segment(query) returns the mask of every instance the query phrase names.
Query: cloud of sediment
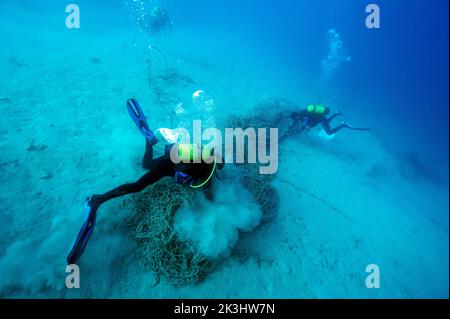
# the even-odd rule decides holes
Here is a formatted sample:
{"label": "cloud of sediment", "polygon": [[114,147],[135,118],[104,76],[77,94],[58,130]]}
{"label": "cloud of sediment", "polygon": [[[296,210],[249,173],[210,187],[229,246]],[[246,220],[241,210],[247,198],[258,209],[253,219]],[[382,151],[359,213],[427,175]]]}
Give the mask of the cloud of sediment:
{"label": "cloud of sediment", "polygon": [[190,207],[186,207],[177,213],[175,224],[175,230],[180,239],[192,243],[198,251],[209,258],[215,258],[223,256],[229,253],[230,249],[235,245],[239,237],[239,232],[246,232],[251,231],[261,222],[261,213],[255,202],[250,199],[250,195],[236,182],[231,184],[227,183],[218,182],[214,191],[215,197],[212,202],[203,197],[200,209],[194,209]]}

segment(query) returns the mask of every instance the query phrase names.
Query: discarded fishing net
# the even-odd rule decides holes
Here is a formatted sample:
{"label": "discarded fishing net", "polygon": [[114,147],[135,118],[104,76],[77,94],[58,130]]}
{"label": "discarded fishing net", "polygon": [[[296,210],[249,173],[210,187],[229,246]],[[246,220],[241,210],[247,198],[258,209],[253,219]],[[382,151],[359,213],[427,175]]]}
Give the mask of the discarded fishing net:
{"label": "discarded fishing net", "polygon": [[134,215],[130,221],[133,230],[132,232],[139,245],[139,256],[145,269],[153,272],[157,275],[158,279],[162,276],[175,286],[191,285],[200,280],[201,276],[210,270],[211,264],[205,257],[195,251],[192,246],[178,239],[173,228],[177,210],[183,206],[192,204],[193,195],[192,191],[168,179],[164,179],[141,193],[133,196]]}
{"label": "discarded fishing net", "polygon": [[[175,286],[182,286],[195,284],[216,267],[222,260],[212,260],[198,252],[192,244],[179,239],[174,228],[176,213],[185,206],[195,207],[200,203],[196,203],[195,190],[174,183],[169,179],[164,179],[149,187],[143,192],[133,195],[131,200],[134,208],[134,214],[129,221],[132,227],[132,234],[138,242],[138,254],[145,269],[154,272],[158,278],[163,277]],[[247,190],[262,212],[262,221],[267,222],[276,216],[280,200],[277,191],[272,185],[273,175],[260,175],[259,170],[259,165],[253,164],[226,164],[225,168],[230,174],[220,174],[221,178],[234,181],[237,177],[243,188]],[[229,119],[227,123],[228,127],[250,127],[251,122],[256,122],[255,118],[240,117]]]}
{"label": "discarded fishing net", "polygon": [[248,115],[232,116],[227,119],[225,127],[238,128],[236,127],[245,128],[278,128],[278,132],[279,140],[282,140],[290,135],[291,135],[290,128],[292,124],[292,120],[290,116],[290,113],[299,107],[285,99],[281,98],[277,98],[256,104]]}
{"label": "discarded fishing net", "polygon": [[[143,192],[135,195],[131,198],[134,213],[129,222],[132,228],[132,234],[138,243],[138,256],[145,270],[153,272],[159,280],[163,278],[176,287],[192,285],[200,281],[205,275],[213,270],[223,260],[219,259],[208,259],[194,248],[191,243],[182,241],[178,238],[174,228],[175,217],[178,210],[187,205],[195,205],[194,191],[174,183],[169,179],[164,179]],[[268,221],[276,216],[279,199],[277,192],[270,184],[271,177],[260,175],[254,169],[255,165],[243,165],[237,169],[241,172],[240,178],[241,184],[246,188],[257,203],[263,214],[262,221]]]}
{"label": "discarded fishing net", "polygon": [[252,164],[240,164],[238,166],[240,182],[243,186],[250,194],[253,199],[257,204],[262,213],[262,221],[267,222],[276,217],[279,205],[280,198],[276,189],[270,184],[273,179],[273,175],[263,175],[259,174],[259,166]]}
{"label": "discarded fishing net", "polygon": [[[159,280],[163,277],[170,283],[177,287],[195,284],[201,280],[205,275],[213,270],[222,260],[208,259],[194,248],[191,243],[182,241],[178,238],[174,228],[175,217],[178,210],[187,205],[195,205],[195,191],[174,183],[169,179],[164,179],[156,184],[147,188],[144,192],[134,195],[131,200],[133,207],[134,213],[129,222],[132,228],[132,234],[138,243],[138,256],[143,265],[145,270],[153,272]],[[263,214],[262,220],[266,222],[276,216],[279,199],[277,192],[270,184],[272,177],[258,174],[256,165],[243,165],[236,168],[239,172],[240,183],[251,195],[257,203]]]}
{"label": "discarded fishing net", "polygon": [[[257,204],[262,213],[262,220],[267,221],[271,220],[277,215],[280,199],[278,192],[271,184],[275,175],[270,174],[266,175],[260,174],[259,170],[260,166],[252,163],[244,163],[242,164],[236,164],[237,173],[236,174],[239,178],[241,184],[251,195],[253,199]],[[289,103],[284,100],[276,99],[256,106],[257,112],[254,114],[265,114],[265,116],[254,115],[248,116],[241,116],[231,117],[227,119],[225,127],[229,127],[234,128],[239,127],[244,129],[251,127],[269,128],[274,127],[277,122],[280,115],[279,111],[273,111],[282,109]],[[248,139],[244,139],[244,154],[248,153]]]}

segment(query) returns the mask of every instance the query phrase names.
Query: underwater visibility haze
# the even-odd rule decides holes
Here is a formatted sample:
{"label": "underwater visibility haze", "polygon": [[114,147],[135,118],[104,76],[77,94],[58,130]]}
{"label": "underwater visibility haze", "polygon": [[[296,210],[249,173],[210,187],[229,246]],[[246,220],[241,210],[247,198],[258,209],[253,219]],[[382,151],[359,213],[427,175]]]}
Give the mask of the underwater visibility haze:
{"label": "underwater visibility haze", "polygon": [[[5,298],[448,298],[449,288],[449,102],[448,1],[364,0],[212,0],[98,0],[50,1],[1,0],[0,5],[0,217],[0,297]],[[257,163],[204,164],[205,172],[172,164],[166,153],[178,141],[173,129],[195,130],[195,120],[200,120],[202,129],[264,128],[272,145],[256,157]],[[67,262],[80,266],[79,289],[67,288]],[[368,28],[366,7],[374,2],[379,9],[379,28]],[[195,149],[180,148],[177,154],[195,156]],[[81,226],[85,236],[73,247]],[[269,128],[277,129],[277,136],[269,134]],[[248,140],[244,150],[252,151]],[[260,174],[270,166],[273,172]]]}

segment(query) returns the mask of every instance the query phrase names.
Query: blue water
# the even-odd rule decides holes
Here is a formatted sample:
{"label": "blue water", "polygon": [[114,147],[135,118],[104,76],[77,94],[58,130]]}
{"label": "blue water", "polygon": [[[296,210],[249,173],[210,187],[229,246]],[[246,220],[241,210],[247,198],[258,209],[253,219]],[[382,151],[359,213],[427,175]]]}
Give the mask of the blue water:
{"label": "blue water", "polygon": [[[375,1],[381,9],[381,29],[368,29],[365,25],[367,1],[342,0],[212,1],[205,0],[73,1],[80,7],[81,29],[66,29],[66,2],[1,0],[0,7],[0,140],[0,212],[3,223],[0,239],[0,296],[7,298],[62,298],[105,297],[131,298],[226,297],[325,298],[448,298],[448,182],[449,152],[448,1]],[[125,112],[124,103],[129,96],[138,98],[154,127],[175,127],[197,119],[216,121],[232,116],[266,115],[254,106],[278,99],[289,101],[292,110],[317,102],[341,111],[346,122],[371,128],[370,132],[341,131],[329,140],[318,130],[292,137],[279,144],[279,169],[272,182],[281,199],[276,218],[264,224],[252,211],[257,208],[240,200],[238,184],[221,193],[223,202],[210,209],[218,212],[179,226],[187,234],[203,234],[189,239],[225,256],[223,264],[197,284],[178,288],[163,280],[156,282],[151,272],[144,270],[134,253],[138,248],[123,221],[133,213],[125,200],[114,200],[102,206],[98,224],[81,264],[81,289],[66,289],[65,256],[82,221],[83,202],[91,193],[100,193],[140,177],[145,172],[138,166],[143,152],[142,139]],[[141,13],[147,14],[157,4],[166,10],[173,25],[162,33],[148,34],[135,20]],[[168,66],[179,75],[171,81],[156,82],[163,95],[158,97],[149,85],[146,58],[153,59],[156,74]],[[381,288],[369,290],[365,285],[365,265],[378,264],[381,274]],[[216,106],[208,118],[192,98],[197,89],[205,91]],[[252,252],[244,262],[233,257],[233,249]],[[180,105],[187,111],[180,118],[174,115]]]}

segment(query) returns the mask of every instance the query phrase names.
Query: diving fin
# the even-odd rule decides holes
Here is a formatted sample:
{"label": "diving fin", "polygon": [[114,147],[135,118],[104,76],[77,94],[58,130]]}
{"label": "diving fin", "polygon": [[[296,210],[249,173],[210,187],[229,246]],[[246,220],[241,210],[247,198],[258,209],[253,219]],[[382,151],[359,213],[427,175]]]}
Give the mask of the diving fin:
{"label": "diving fin", "polygon": [[145,116],[137,100],[135,99],[129,99],[126,104],[127,110],[130,116],[135,123],[137,127],[151,144],[152,146],[158,143],[158,141],[156,137],[150,128],[145,118]]}
{"label": "diving fin", "polygon": [[67,264],[77,264],[79,259],[83,253],[85,249],[95,227],[96,222],[97,208],[92,206],[91,202],[92,196],[86,201],[85,208],[85,221],[76,239],[73,244],[69,253],[67,257]]}

